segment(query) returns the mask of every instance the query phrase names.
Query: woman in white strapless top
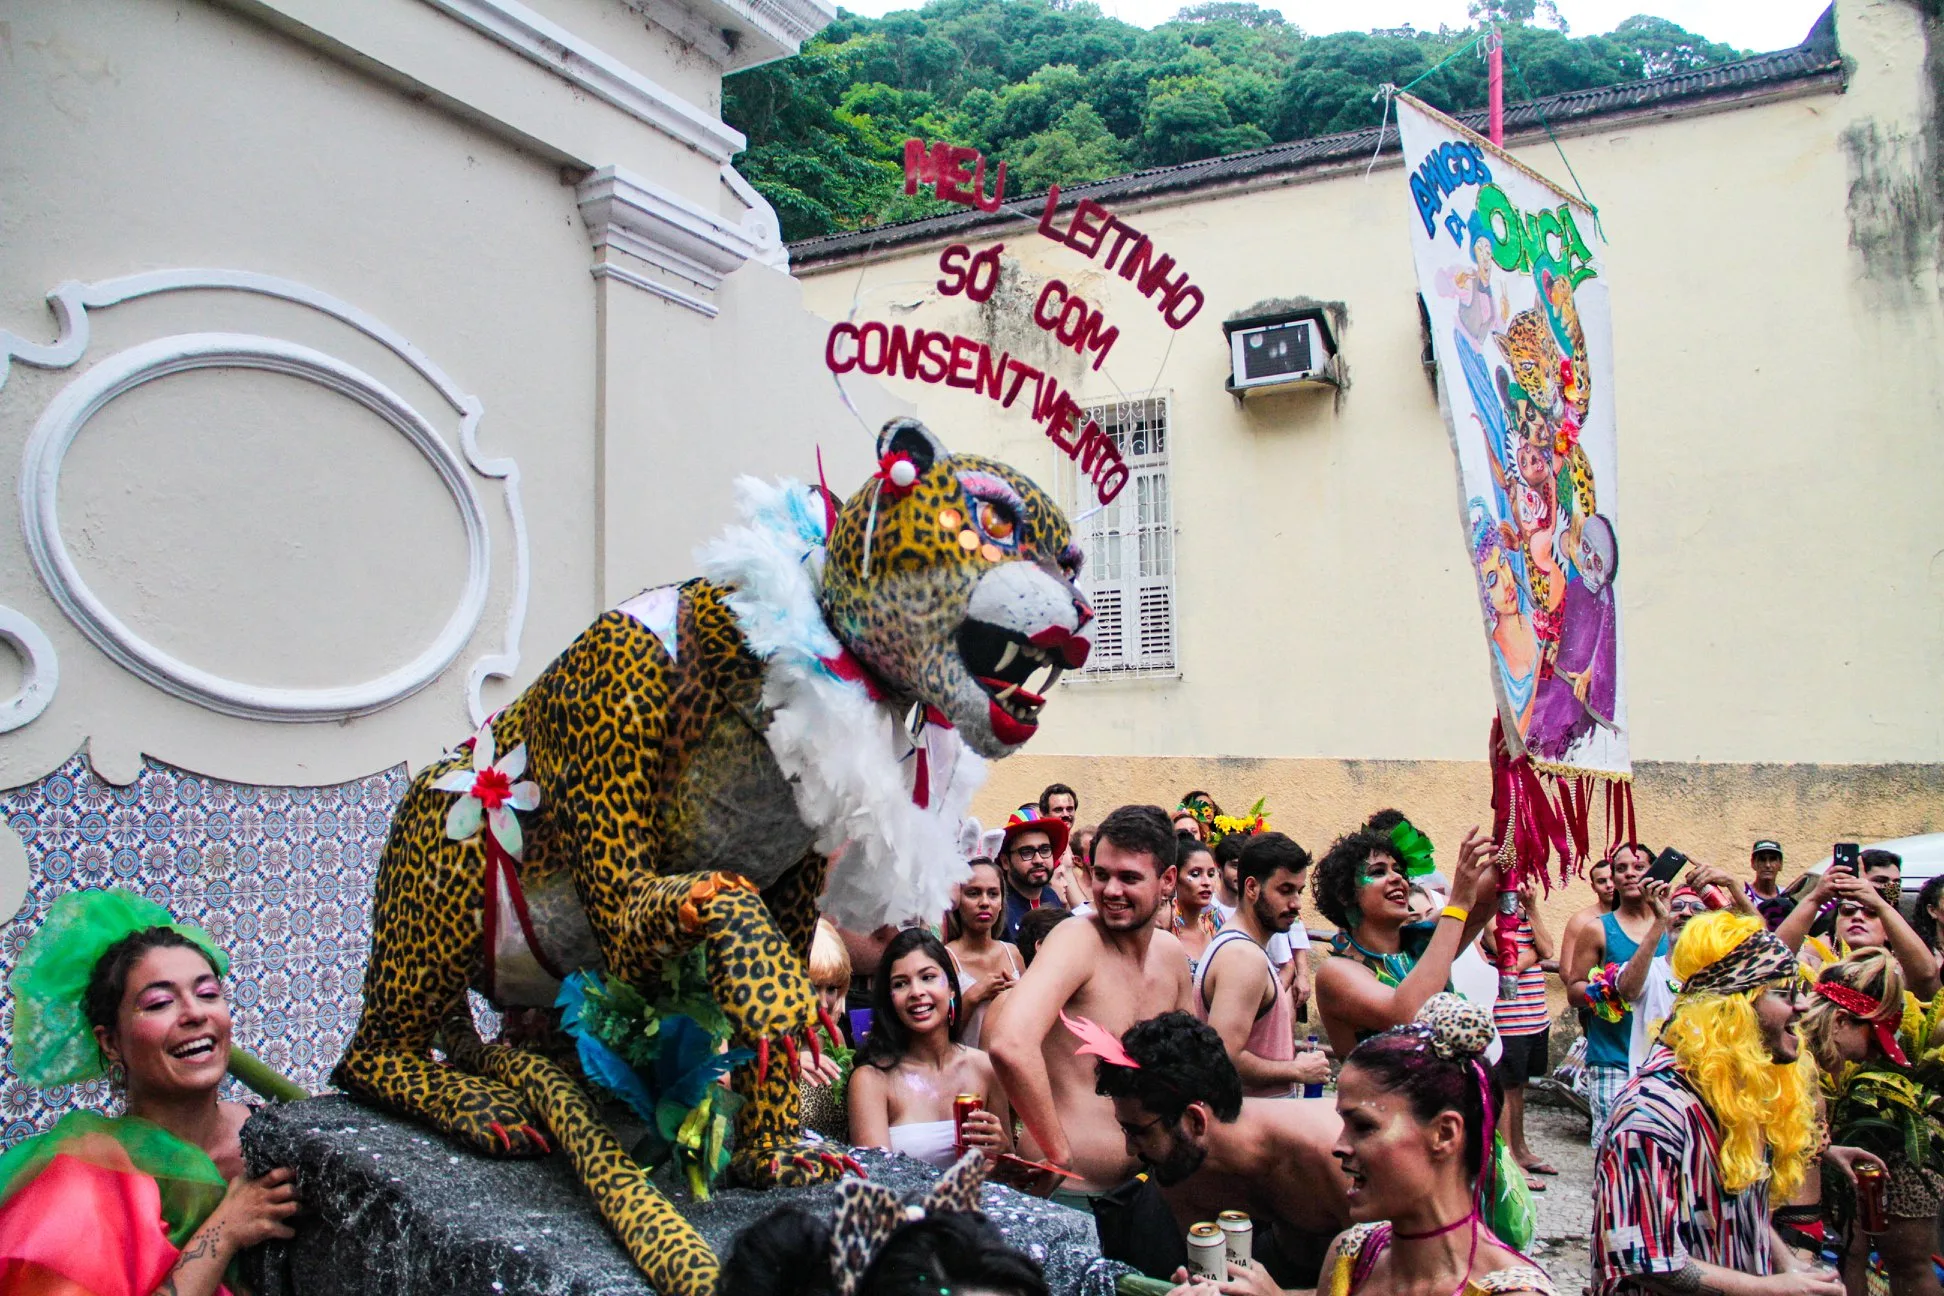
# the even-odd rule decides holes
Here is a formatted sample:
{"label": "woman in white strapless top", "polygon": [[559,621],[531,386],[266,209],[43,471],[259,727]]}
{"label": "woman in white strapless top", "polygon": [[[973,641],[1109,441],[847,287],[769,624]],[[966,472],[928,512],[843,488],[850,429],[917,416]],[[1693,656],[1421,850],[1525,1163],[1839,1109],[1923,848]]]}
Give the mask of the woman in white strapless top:
{"label": "woman in white strapless top", "polygon": [[965,1120],[964,1145],[981,1148],[992,1158],[1011,1150],[1009,1107],[986,1053],[956,1041],[959,992],[950,954],[932,933],[917,927],[901,931],[887,947],[874,985],[872,1030],[860,1046],[848,1093],[851,1138],[858,1145],[884,1148],[947,1167],[960,1155],[952,1104],[958,1094],[978,1094],[985,1107]]}
{"label": "woman in white strapless top", "polygon": [[948,917],[947,928],[950,939],[946,945],[958,980],[962,1013],[958,1035],[961,1044],[980,1048],[986,1014],[1003,992],[1016,983],[1024,968],[1015,945],[992,936],[1004,911],[1003,884],[996,863],[980,857],[971,862],[971,874],[958,890],[955,905]]}

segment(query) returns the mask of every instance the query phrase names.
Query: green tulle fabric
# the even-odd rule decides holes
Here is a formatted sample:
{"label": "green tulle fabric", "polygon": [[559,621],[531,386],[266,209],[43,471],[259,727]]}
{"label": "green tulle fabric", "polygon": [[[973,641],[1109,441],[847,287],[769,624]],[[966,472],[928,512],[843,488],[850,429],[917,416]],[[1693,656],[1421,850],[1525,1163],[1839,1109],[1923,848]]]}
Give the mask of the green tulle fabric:
{"label": "green tulle fabric", "polygon": [[[0,1156],[0,1204],[43,1171],[54,1158],[64,1152],[112,1169],[131,1168],[158,1181],[163,1218],[171,1245],[181,1248],[222,1201],[228,1187],[208,1154],[153,1124],[135,1117],[108,1118],[89,1110],[66,1114],[51,1130],[19,1142]],[[97,1140],[111,1139],[127,1156],[127,1167],[115,1164]]]}
{"label": "green tulle fabric", "polygon": [[228,959],[207,933],[195,925],[178,923],[164,907],[123,889],[72,892],[55,900],[43,924],[29,940],[7,984],[16,1000],[10,1058],[18,1075],[29,1084],[44,1089],[94,1079],[104,1073],[104,1063],[86,1016],[84,1001],[88,980],[108,947],[132,933],[157,926],[171,928],[205,952],[220,976],[228,971]]}

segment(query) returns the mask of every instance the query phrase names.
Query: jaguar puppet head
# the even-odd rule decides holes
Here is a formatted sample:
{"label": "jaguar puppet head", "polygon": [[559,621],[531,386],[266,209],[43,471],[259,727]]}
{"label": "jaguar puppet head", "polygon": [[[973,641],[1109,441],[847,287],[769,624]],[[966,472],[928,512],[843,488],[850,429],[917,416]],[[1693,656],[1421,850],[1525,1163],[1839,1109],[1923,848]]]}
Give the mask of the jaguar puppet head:
{"label": "jaguar puppet head", "polygon": [[820,601],[837,638],[897,697],[938,707],[974,751],[991,758],[1006,756],[1033,737],[1046,696],[1063,670],[1081,667],[1092,648],[1085,632],[1094,612],[1075,585],[1083,559],[1064,513],[1044,491],[1017,471],[988,458],[950,454],[920,422],[902,417],[886,424],[877,444],[881,472],[843,506],[830,533]]}

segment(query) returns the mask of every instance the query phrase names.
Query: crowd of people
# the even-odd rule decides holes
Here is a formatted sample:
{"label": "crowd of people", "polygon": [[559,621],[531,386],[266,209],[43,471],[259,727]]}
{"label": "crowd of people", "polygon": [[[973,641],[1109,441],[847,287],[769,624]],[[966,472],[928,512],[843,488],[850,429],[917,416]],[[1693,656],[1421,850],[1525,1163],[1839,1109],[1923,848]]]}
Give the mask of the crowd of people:
{"label": "crowd of people", "polygon": [[[1522,1252],[1534,1235],[1533,1197],[1556,1172],[1528,1142],[1527,1093],[1555,1070],[1553,1031],[1563,1022],[1580,1038],[1566,1065],[1592,1113],[1592,1283],[1599,1296],[1937,1296],[1940,1192],[1944,1192],[1943,882],[1928,883],[1905,918],[1897,856],[1869,850],[1781,886],[1780,845],[1756,842],[1748,880],[1626,841],[1585,871],[1595,898],[1554,937],[1529,886],[1500,928],[1498,848],[1475,828],[1442,859],[1404,814],[1382,810],[1313,855],[1258,814],[1230,820],[1200,791],[1175,809],[1127,804],[1083,825],[1074,789],[1057,783],[988,837],[940,921],[859,934],[820,923],[809,956],[809,978],[835,1027],[798,1056],[806,1132],[925,1160],[948,1172],[935,1192],[873,1233],[845,1234],[884,1211],[778,1212],[745,1233],[724,1263],[721,1292],[806,1296],[959,1291],[1042,1296],[1046,1280],[977,1213],[979,1182],[990,1176],[1090,1214],[1104,1254],[1188,1289],[1252,1296],[1324,1289],[1334,1296],[1555,1295],[1552,1279]],[[231,1052],[223,951],[138,896],[110,891],[63,896],[25,948],[13,980],[12,1062],[26,1082],[52,1088],[107,1074],[126,1105],[120,1118],[80,1112],[0,1155],[0,1291],[206,1296],[233,1285],[240,1251],[289,1232],[300,1203],[288,1169],[250,1176],[237,1146],[246,1110],[217,1098]],[[1252,1223],[1252,1252],[1220,1278],[1190,1278],[1189,1228],[1237,1211]],[[1302,904],[1310,891],[1332,934],[1306,932]],[[74,1255],[91,1247],[102,1271],[76,1280]],[[1568,1012],[1552,1016],[1548,978],[1564,989]],[[100,1247],[104,1219],[127,1235]]]}

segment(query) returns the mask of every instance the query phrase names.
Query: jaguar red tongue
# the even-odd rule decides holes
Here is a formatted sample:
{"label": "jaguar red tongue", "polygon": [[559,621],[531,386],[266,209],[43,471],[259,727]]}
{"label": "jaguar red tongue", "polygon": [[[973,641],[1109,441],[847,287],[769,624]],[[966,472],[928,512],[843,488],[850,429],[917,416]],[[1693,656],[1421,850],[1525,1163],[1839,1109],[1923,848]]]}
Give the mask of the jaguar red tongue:
{"label": "jaguar red tongue", "polygon": [[989,719],[995,736],[1005,745],[1014,746],[1022,744],[1032,737],[1037,729],[1037,723],[1020,719],[1014,716],[994,699],[989,702]]}
{"label": "jaguar red tongue", "polygon": [[1091,650],[1090,641],[1059,626],[1051,626],[1031,636],[1029,642],[1040,649],[1056,653],[1068,668],[1077,669],[1083,666]]}
{"label": "jaguar red tongue", "polygon": [[1029,691],[1022,685],[1013,685],[1002,679],[991,677],[978,677],[979,682],[994,694],[1006,694],[1008,700],[1020,705],[1037,707],[1045,705],[1045,699],[1042,695]]}

